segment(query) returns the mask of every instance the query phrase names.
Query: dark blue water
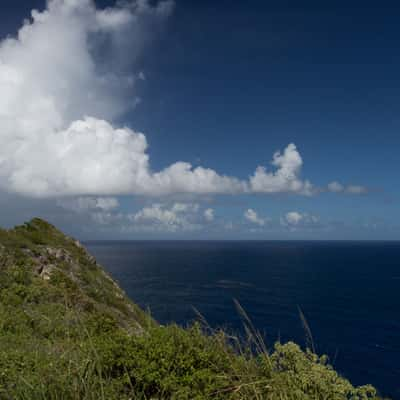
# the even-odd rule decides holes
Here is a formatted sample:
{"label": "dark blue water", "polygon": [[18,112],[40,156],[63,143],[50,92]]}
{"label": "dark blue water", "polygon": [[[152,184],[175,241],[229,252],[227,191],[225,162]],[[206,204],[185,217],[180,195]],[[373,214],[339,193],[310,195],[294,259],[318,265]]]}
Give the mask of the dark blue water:
{"label": "dark blue water", "polygon": [[298,313],[298,305],[308,320],[318,353],[328,354],[335,368],[357,385],[372,383],[385,395],[400,400],[400,243],[358,242],[89,242],[87,247],[121,285],[132,299],[143,307],[149,307],[154,317],[162,323],[174,321],[184,325],[196,317],[193,307],[199,310],[212,326],[223,326],[239,331],[242,325],[231,299],[236,298],[250,315],[255,326],[266,334],[268,344],[273,344],[279,337],[281,341],[294,340],[304,346],[306,338]]}

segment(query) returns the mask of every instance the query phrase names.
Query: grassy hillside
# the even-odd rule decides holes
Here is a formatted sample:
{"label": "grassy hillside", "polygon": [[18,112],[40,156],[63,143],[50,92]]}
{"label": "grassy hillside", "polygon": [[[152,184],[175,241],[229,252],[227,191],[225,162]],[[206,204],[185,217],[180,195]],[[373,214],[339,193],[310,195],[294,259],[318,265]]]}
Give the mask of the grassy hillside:
{"label": "grassy hillside", "polygon": [[121,400],[136,399],[255,399],[287,400],[296,399],[347,400],[378,399],[375,389],[370,386],[355,388],[331,368],[326,357],[319,357],[309,350],[303,351],[295,343],[275,344],[274,349],[267,349],[243,312],[247,333],[247,340],[240,340],[221,331],[214,331],[200,324],[184,329],[174,325],[164,327],[160,326],[128,299],[124,293],[77,241],[66,236],[43,220],[35,219],[24,225],[8,231],[0,230],[0,399],[93,399]]}

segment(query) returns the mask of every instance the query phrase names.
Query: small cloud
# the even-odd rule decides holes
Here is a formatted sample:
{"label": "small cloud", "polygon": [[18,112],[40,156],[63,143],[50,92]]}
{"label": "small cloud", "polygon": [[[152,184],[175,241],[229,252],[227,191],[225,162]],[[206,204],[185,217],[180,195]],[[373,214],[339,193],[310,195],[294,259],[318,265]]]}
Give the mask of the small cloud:
{"label": "small cloud", "polygon": [[366,188],[362,186],[352,185],[348,185],[346,189],[346,192],[352,194],[363,194],[367,193],[367,188]]}
{"label": "small cloud", "polygon": [[338,182],[335,181],[328,184],[328,189],[330,192],[339,193],[344,191],[344,186]]}
{"label": "small cloud", "polygon": [[197,216],[199,209],[199,204],[176,203],[169,207],[162,204],[153,204],[150,206],[142,209],[136,213],[128,216],[128,219],[135,224],[135,230],[158,231],[174,232],[181,231],[186,231],[199,229],[201,226],[196,223]]}
{"label": "small cloud", "polygon": [[64,209],[80,213],[83,212],[98,210],[96,211],[109,211],[117,209],[119,206],[119,202],[117,198],[111,197],[80,197],[76,198],[72,198],[60,199],[57,202],[58,205]]}
{"label": "small cloud", "polygon": [[264,226],[266,222],[266,220],[258,216],[257,212],[252,209],[249,209],[244,212],[244,216],[246,220],[252,223],[260,226]]}
{"label": "small cloud", "polygon": [[303,160],[295,144],[290,143],[283,152],[276,152],[271,163],[276,169],[274,172],[267,171],[265,167],[259,166],[256,170],[254,174],[250,179],[250,183],[251,191],[255,193],[293,193],[310,196],[314,194],[314,189],[312,185],[309,181],[302,181],[299,176],[303,165]]}
{"label": "small cloud", "polygon": [[328,186],[328,191],[335,193],[359,194],[364,194],[368,192],[368,190],[366,187],[358,185],[351,185],[345,186],[342,184],[336,181],[329,183]]}
{"label": "small cloud", "polygon": [[205,219],[209,222],[212,222],[213,221],[215,217],[214,212],[214,210],[210,208],[209,208],[204,211],[204,215]]}
{"label": "small cloud", "polygon": [[295,212],[290,212],[286,214],[285,218],[285,222],[290,225],[297,225],[302,221],[304,217],[301,213]]}
{"label": "small cloud", "polygon": [[291,211],[293,212],[288,212],[285,216],[281,217],[281,225],[287,228],[292,231],[293,231],[301,227],[309,227],[315,225],[319,222],[319,218],[317,216],[311,215],[307,213],[302,213],[295,211]]}

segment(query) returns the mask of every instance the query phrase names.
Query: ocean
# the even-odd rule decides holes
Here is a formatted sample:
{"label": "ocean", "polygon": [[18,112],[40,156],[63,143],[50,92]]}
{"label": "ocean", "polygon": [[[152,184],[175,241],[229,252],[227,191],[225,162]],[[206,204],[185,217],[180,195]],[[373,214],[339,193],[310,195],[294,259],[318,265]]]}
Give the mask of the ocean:
{"label": "ocean", "polygon": [[129,241],[125,242],[103,241],[84,243],[89,250],[137,304],[150,310],[155,319],[164,324],[172,321],[185,326],[196,318],[195,308],[205,317],[210,325],[240,332],[243,324],[232,300],[236,298],[249,315],[255,327],[265,335],[267,344],[271,347],[276,340],[284,341],[293,340],[305,347],[307,337],[299,315],[300,308],[310,327],[317,352],[327,354],[335,368],[356,385],[371,383],[379,389],[381,393],[394,399],[400,399],[400,242],[305,242],[249,241],[214,242],[200,241]]}

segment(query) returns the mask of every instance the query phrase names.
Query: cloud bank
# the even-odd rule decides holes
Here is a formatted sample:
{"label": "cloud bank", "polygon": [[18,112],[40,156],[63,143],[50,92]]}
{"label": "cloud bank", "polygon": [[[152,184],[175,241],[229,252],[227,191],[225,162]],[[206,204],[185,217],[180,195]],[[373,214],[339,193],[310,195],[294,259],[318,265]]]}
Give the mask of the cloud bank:
{"label": "cloud bank", "polygon": [[[156,4],[143,0],[118,2],[114,8],[98,9],[92,0],[50,0],[44,11],[32,10],[31,19],[26,21],[15,38],[7,38],[0,42],[0,190],[32,197],[95,196],[134,195],[159,196],[180,193],[207,194],[263,193],[291,193],[310,196],[316,192],[310,181],[301,179],[302,158],[294,144],[289,144],[285,150],[274,154],[271,171],[260,165],[248,180],[222,175],[211,169],[179,161],[161,171],[151,171],[146,136],[129,128],[116,126],[116,119],[136,104],[135,87],[136,81],[146,79],[143,72],[131,73],[138,59],[172,12],[174,5],[172,0],[161,1]],[[347,192],[356,192],[356,187],[352,187]]]}

